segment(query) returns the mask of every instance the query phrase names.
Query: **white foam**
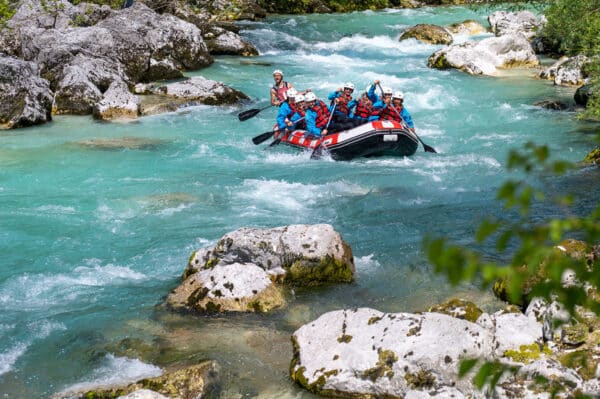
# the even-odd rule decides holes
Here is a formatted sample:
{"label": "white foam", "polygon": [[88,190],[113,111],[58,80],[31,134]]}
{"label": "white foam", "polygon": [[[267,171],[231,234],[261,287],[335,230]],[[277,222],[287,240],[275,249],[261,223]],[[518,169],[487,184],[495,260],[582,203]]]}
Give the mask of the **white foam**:
{"label": "white foam", "polygon": [[[365,53],[373,52],[374,49],[387,50],[399,48],[399,42],[388,36],[376,36],[370,37],[358,34],[347,37],[344,37],[336,42],[320,42],[315,44],[313,48],[320,50],[329,50],[334,52],[338,51],[351,50],[354,52]],[[373,62],[373,60],[368,60],[369,62]]]}
{"label": "white foam", "polygon": [[459,100],[456,96],[452,95],[445,89],[441,86],[429,86],[425,92],[415,92],[409,91],[405,93],[407,108],[418,110],[425,109],[425,110],[444,109],[454,107],[459,104]]}
{"label": "white foam", "polygon": [[351,70],[356,67],[366,67],[373,66],[374,62],[370,60],[359,59],[346,56],[339,54],[319,54],[307,52],[305,53],[296,55],[300,62],[308,62],[317,64],[321,66],[321,68],[326,69],[330,66],[336,66],[336,73],[339,73],[339,69],[346,70]]}
{"label": "white foam", "polygon": [[360,271],[372,271],[376,269],[380,268],[381,265],[378,261],[373,259],[374,255],[374,254],[364,256],[360,257],[354,257],[355,261],[356,269]]}
{"label": "white foam", "polygon": [[0,376],[12,370],[13,367],[16,362],[25,352],[28,346],[28,345],[21,343],[14,346],[8,350],[4,352],[0,352]]}
{"label": "white foam", "polygon": [[133,359],[125,357],[117,357],[112,354],[108,354],[103,360],[104,364],[92,372],[87,381],[78,383],[68,387],[64,392],[75,391],[82,391],[104,386],[117,386],[132,383],[144,378],[150,378],[159,376],[163,373],[162,369],[151,364],[145,363],[137,359]]}
{"label": "white foam", "polygon": [[191,158],[204,158],[208,156],[208,155],[212,155],[212,152],[209,146],[205,144],[199,144],[195,152],[191,155]]}
{"label": "white foam", "polygon": [[167,208],[166,208],[157,213],[161,216],[172,216],[172,215],[183,211],[191,207],[193,205],[191,204],[181,204],[175,207]]}
{"label": "white foam", "polygon": [[136,272],[127,267],[108,264],[102,267],[98,259],[89,259],[86,266],[79,266],[70,273],[52,274],[40,274],[34,275],[24,274],[9,280],[0,287],[0,308],[19,310],[47,308],[58,305],[63,306],[68,302],[85,300],[94,301],[94,296],[90,294],[89,287],[99,287],[119,285],[133,281],[137,281],[147,278],[144,274]]}

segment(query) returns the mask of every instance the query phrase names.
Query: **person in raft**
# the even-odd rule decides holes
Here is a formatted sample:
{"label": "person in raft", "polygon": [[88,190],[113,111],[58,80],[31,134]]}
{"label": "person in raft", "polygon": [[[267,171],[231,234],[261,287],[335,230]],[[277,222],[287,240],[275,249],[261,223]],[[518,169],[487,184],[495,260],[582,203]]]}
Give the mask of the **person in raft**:
{"label": "person in raft", "polygon": [[379,119],[379,111],[373,107],[373,103],[369,95],[369,91],[374,86],[370,85],[364,90],[365,91],[361,94],[361,98],[357,101],[355,108],[351,111],[350,115],[352,119],[354,119],[356,126],[372,121]]}
{"label": "person in raft", "polygon": [[353,122],[345,123],[340,123],[330,120],[331,111],[323,101],[317,98],[313,92],[309,92],[304,96],[305,100],[306,115],[305,116],[307,135],[320,136],[324,136],[327,134],[350,129],[354,126]]}
{"label": "person in raft", "polygon": [[328,99],[336,104],[333,117],[334,122],[339,123],[349,123],[354,127],[356,121],[350,117],[350,110],[356,106],[357,102],[351,97],[355,87],[352,82],[347,82],[341,87],[340,87],[335,91],[329,94]]}
{"label": "person in raft", "polygon": [[[297,92],[295,88],[290,88],[287,92],[287,99],[282,102],[279,109],[276,120],[277,120],[277,125],[276,130],[289,129],[293,129],[295,124],[294,122],[304,116],[303,112],[304,111],[298,108],[298,97],[302,97],[302,104],[304,100],[302,95]],[[303,113],[300,116],[300,111]]]}
{"label": "person in raft", "polygon": [[278,106],[284,102],[287,98],[287,91],[293,88],[292,84],[283,80],[283,72],[277,69],[273,71],[274,84],[271,88],[270,91],[271,105]]}
{"label": "person in raft", "polygon": [[411,116],[409,112],[403,105],[404,96],[401,91],[396,91],[391,97],[384,100],[385,106],[380,109],[379,114],[380,120],[391,120],[396,121],[400,123],[405,126],[407,125],[410,130],[414,132],[414,124]]}

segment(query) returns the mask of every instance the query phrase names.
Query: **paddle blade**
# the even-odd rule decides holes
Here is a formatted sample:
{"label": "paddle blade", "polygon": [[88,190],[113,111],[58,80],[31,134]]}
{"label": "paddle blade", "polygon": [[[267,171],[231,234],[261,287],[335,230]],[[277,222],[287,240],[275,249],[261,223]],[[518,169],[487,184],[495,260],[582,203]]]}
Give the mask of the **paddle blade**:
{"label": "paddle blade", "polygon": [[278,145],[281,141],[281,139],[276,139],[271,143],[270,143],[268,147],[272,147]]}
{"label": "paddle blade", "polygon": [[253,138],[252,137],[252,142],[256,145],[257,145],[269,139],[274,133],[273,131],[270,131],[263,133]]}
{"label": "paddle blade", "polygon": [[425,152],[437,153],[437,152],[434,148],[430,146],[425,144],[426,143],[422,143],[424,148]]}
{"label": "paddle blade", "polygon": [[258,114],[261,110],[262,109],[251,109],[242,112],[238,114],[238,118],[240,121],[244,121],[249,119],[253,117]]}

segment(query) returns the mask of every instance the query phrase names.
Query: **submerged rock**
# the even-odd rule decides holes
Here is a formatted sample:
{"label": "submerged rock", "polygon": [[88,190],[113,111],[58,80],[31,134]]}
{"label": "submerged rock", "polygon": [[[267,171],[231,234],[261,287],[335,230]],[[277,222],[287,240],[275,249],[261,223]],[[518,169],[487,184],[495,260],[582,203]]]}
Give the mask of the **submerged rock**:
{"label": "submerged rock", "polygon": [[426,43],[433,44],[450,44],[453,42],[453,38],[449,31],[440,26],[431,24],[419,24],[408,29],[400,36],[399,40],[401,41],[413,38]]}
{"label": "submerged rock", "polygon": [[198,250],[191,256],[182,285],[176,288],[167,298],[167,303],[171,308],[179,310],[194,310],[202,312],[247,311],[267,311],[284,305],[282,290],[274,283],[287,283],[299,286],[307,286],[327,283],[350,282],[354,279],[355,268],[351,250],[338,233],[329,225],[291,225],[269,229],[243,228],[227,234],[219,240],[215,247]]}
{"label": "submerged rock", "polygon": [[599,147],[589,152],[591,153],[587,154],[583,161],[586,163],[593,163],[599,166],[600,166],[600,147]]}
{"label": "submerged rock", "polygon": [[532,104],[535,106],[538,106],[546,109],[555,110],[565,110],[569,108],[568,105],[563,102],[556,100],[541,100],[543,101],[538,101]]}
{"label": "submerged rock", "polygon": [[537,65],[539,62],[530,44],[522,34],[512,34],[499,37],[488,38],[478,42],[468,42],[452,46],[439,50],[430,56],[428,62],[429,67],[441,69],[454,68],[470,74],[497,75],[497,68],[525,67]]}
{"label": "submerged rock", "polygon": [[165,142],[163,140],[137,137],[120,137],[116,138],[101,138],[78,141],[76,144],[80,146],[92,149],[107,150],[138,150],[153,149]]}
{"label": "submerged rock", "polygon": [[0,128],[15,128],[44,123],[51,120],[52,95],[49,82],[40,76],[40,71],[36,64],[11,57],[4,57],[0,55]]}

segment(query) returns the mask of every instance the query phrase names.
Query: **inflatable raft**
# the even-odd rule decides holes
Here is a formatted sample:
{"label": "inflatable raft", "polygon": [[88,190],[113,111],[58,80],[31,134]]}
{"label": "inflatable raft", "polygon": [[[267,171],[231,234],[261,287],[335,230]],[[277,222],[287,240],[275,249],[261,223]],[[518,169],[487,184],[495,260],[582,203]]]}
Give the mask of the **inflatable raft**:
{"label": "inflatable raft", "polygon": [[396,156],[409,156],[414,154],[418,147],[419,141],[415,134],[396,121],[373,121],[348,130],[326,135],[325,137],[308,136],[305,130],[285,131],[277,131],[274,135],[275,140],[280,140],[278,144],[283,144],[300,149],[313,151],[313,155],[318,156],[327,151],[334,160],[348,160],[359,157]]}

